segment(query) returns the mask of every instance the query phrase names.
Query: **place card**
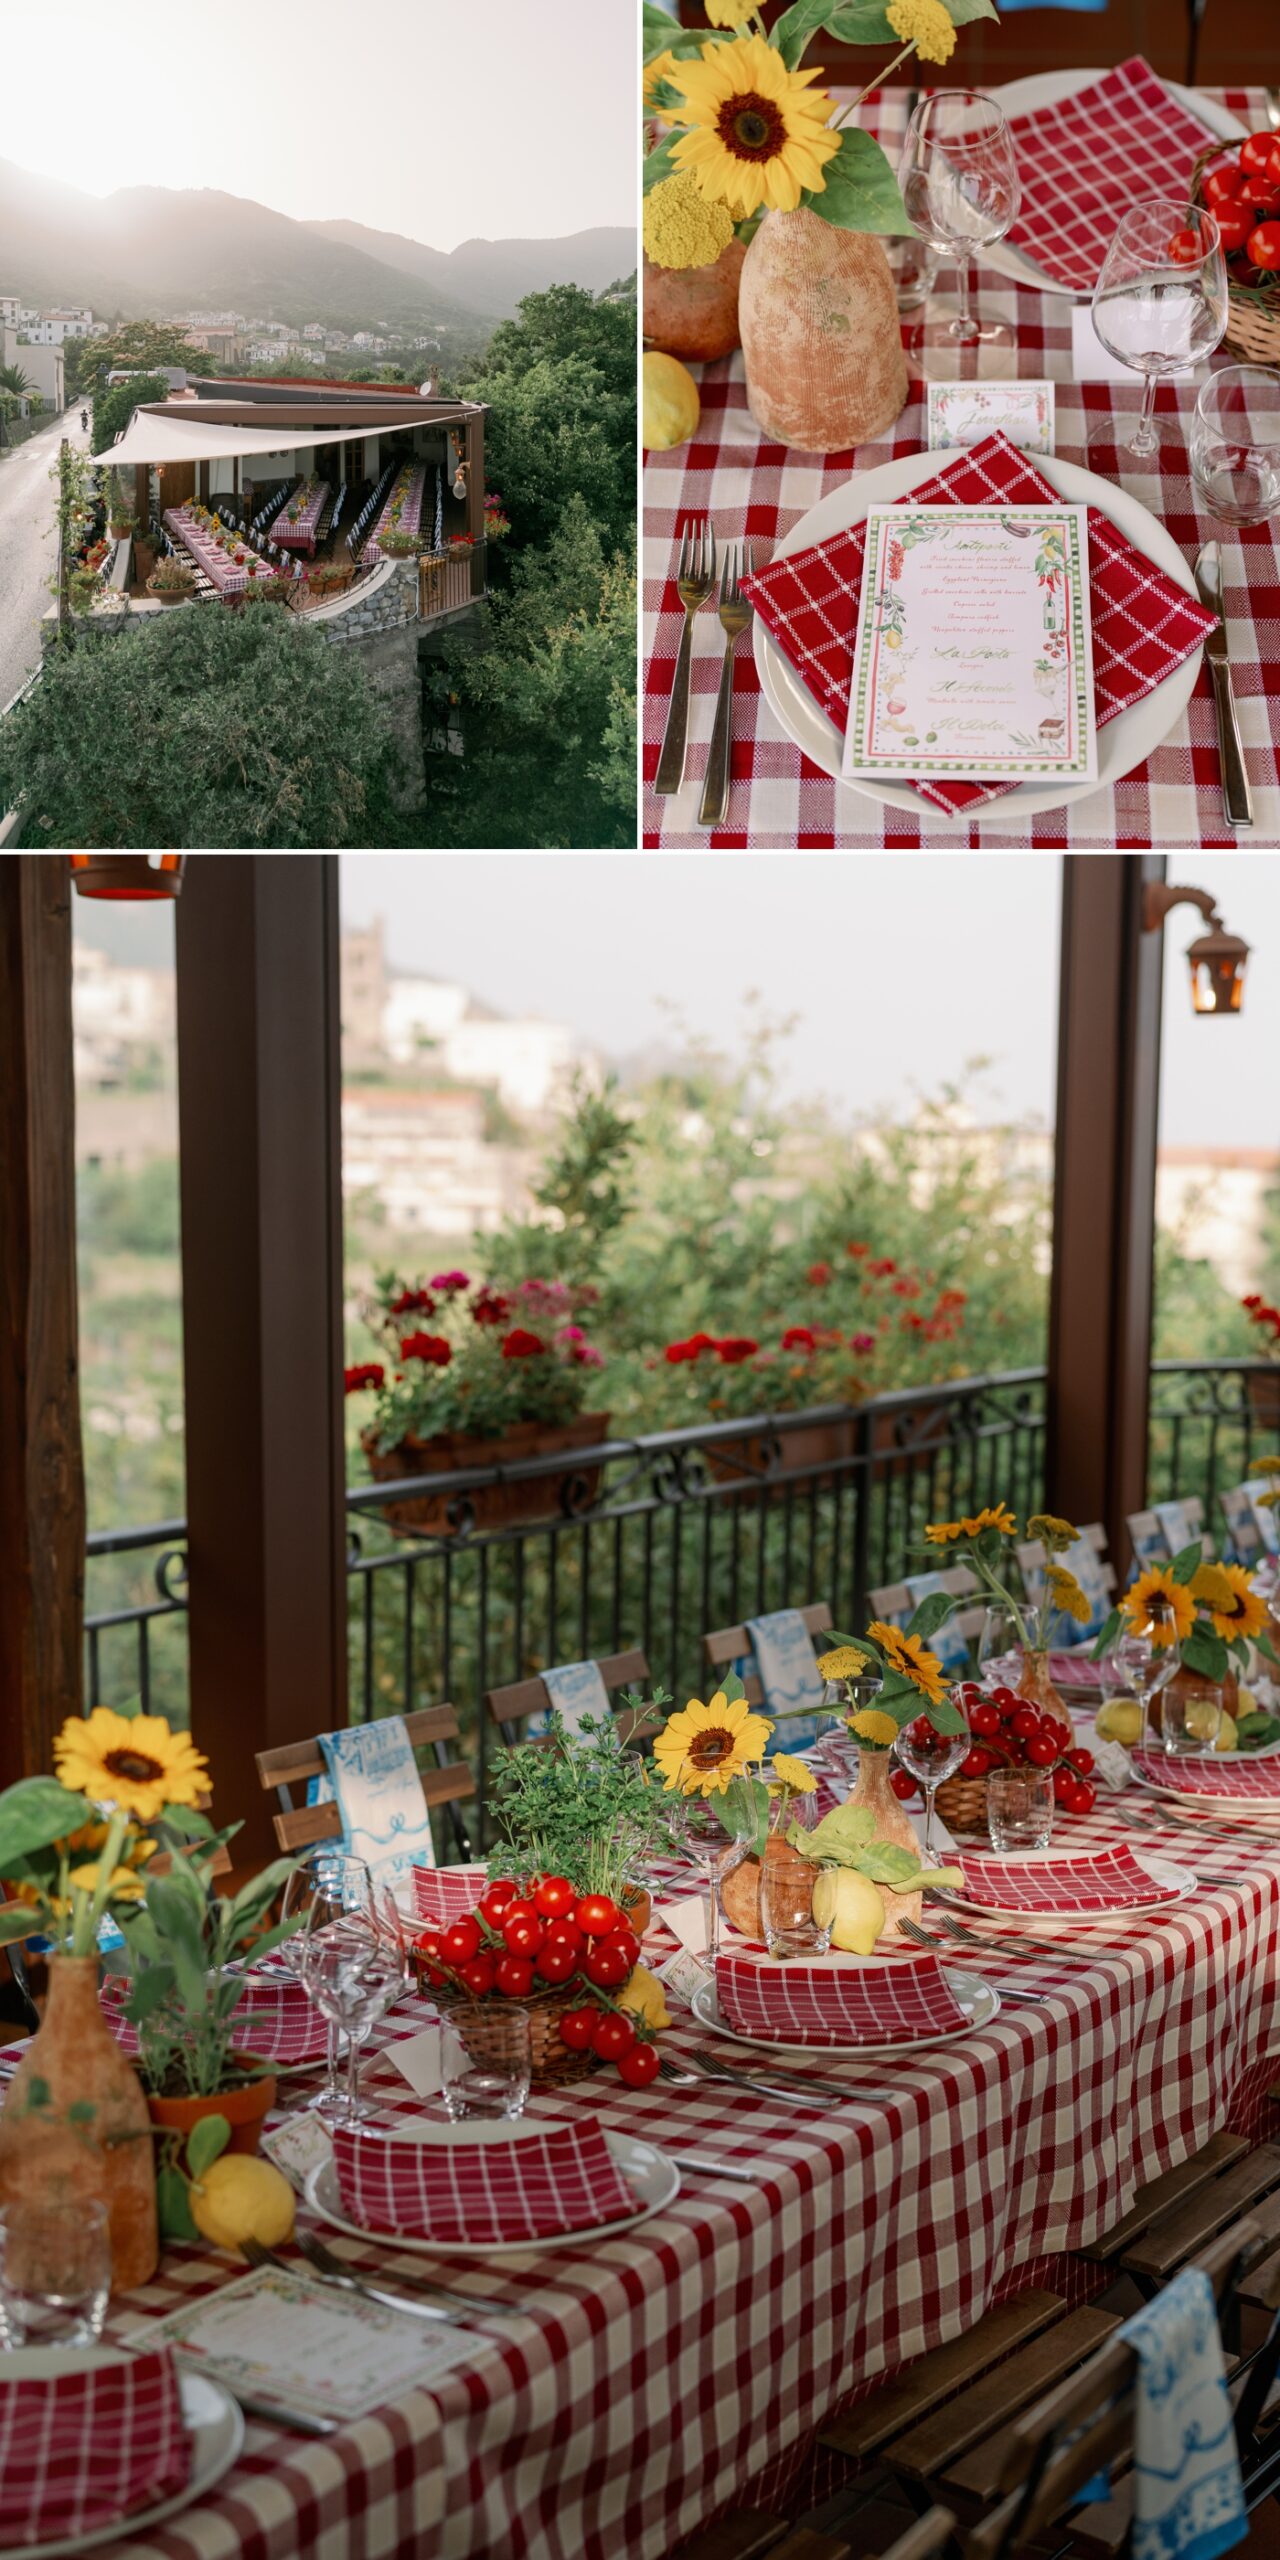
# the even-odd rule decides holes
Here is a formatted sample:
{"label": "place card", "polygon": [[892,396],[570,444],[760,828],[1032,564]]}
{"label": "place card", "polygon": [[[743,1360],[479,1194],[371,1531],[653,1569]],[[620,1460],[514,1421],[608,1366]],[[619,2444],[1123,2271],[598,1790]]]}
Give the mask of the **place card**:
{"label": "place card", "polygon": [[138,2348],[169,2344],[182,2363],[215,2376],[234,2395],[341,2422],[354,2420],[442,2374],[494,2350],[492,2342],[477,2332],[397,2312],[289,2268],[261,2268],[165,2317],[133,2329],[126,2342]]}
{"label": "place card", "polygon": [[1047,456],[1054,452],[1055,394],[1051,379],[983,382],[945,381],[927,384],[928,449],[933,450],[968,448],[998,430],[1024,451]]}
{"label": "place card", "polygon": [[678,1940],[682,1949],[698,1956],[708,1951],[708,1909],[705,1894],[699,1893],[674,1900],[655,1904],[652,1917],[661,1922]]}
{"label": "place card", "polygon": [[678,1953],[658,1968],[658,1977],[665,1990],[671,1990],[681,2002],[690,2007],[696,1992],[714,1982],[713,1972],[696,1955],[682,1948]]}
{"label": "place card", "polygon": [[304,2192],[307,2176],[330,2156],[332,2148],[331,2136],[324,2120],[313,2108],[306,2108],[287,2118],[279,2125],[263,2134],[260,2147],[291,2182],[298,2192]]}
{"label": "place card", "polygon": [[442,2033],[440,2023],[435,2023],[408,2037],[398,2038],[382,2047],[378,2057],[379,2063],[392,2063],[420,2098],[437,2095],[442,2087]]}
{"label": "place card", "polygon": [[1097,770],[1090,639],[1087,509],[1064,507],[959,507],[872,509],[866,519],[865,561],[842,770],[846,779],[943,777],[979,781],[1094,781]]}

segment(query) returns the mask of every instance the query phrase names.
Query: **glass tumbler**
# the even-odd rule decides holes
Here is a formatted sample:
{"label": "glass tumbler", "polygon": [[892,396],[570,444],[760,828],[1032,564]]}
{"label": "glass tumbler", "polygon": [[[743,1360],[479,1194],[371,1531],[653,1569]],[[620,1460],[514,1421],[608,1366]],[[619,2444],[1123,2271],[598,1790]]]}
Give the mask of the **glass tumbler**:
{"label": "glass tumbler", "polygon": [[442,2020],[442,2097],[446,2111],[452,2120],[516,2119],[523,2114],[532,2076],[530,2013],[522,2006],[488,2001],[454,2006]]}
{"label": "glass tumbler", "polygon": [[1184,1681],[1167,1688],[1162,1707],[1162,1730],[1165,1753],[1172,1758],[1188,1758],[1213,1753],[1221,1729],[1224,1707],[1223,1688],[1207,1681],[1193,1685]]}
{"label": "glass tumbler", "polygon": [[81,2347],[95,2343],[102,2335],[111,2278],[110,2232],[106,2207],[100,2200],[80,2199],[74,2203],[49,2205],[12,2201],[0,2215],[0,2329],[5,2347]]}
{"label": "glass tumbler", "polygon": [[986,1780],[988,1825],[992,1848],[1002,1854],[1048,1847],[1053,1830],[1054,1800],[1051,1772],[1035,1768],[1020,1766],[993,1770]]}

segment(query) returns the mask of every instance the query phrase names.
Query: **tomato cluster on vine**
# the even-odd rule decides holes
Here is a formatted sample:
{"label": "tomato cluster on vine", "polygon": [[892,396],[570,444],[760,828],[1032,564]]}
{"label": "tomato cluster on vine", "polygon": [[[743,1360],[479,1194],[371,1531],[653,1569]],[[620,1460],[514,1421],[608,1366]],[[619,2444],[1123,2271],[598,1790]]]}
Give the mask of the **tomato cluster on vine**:
{"label": "tomato cluster on vine", "polygon": [[626,2084],[642,2087],[656,2075],[659,2060],[646,2028],[616,2006],[608,1994],[625,1986],[640,1958],[640,1941],[619,1906],[606,1894],[579,1895],[568,1878],[536,1877],[525,1888],[506,1878],[493,1881],[473,1911],[444,1928],[419,1931],[414,1944],[420,1978],[428,1988],[460,1990],[475,2001],[491,1997],[525,2001],[543,1992],[581,1987],[582,2001],[559,2020],[560,2039],[573,2050],[591,2050],[603,2060],[615,2061]]}
{"label": "tomato cluster on vine", "polygon": [[[1280,136],[1267,129],[1247,136],[1232,159],[1216,164],[1206,175],[1201,192],[1217,224],[1222,248],[1231,276],[1249,287],[1275,281],[1280,267]],[[1173,263],[1198,263],[1204,252],[1198,231],[1188,229],[1175,232],[1168,245]]]}
{"label": "tomato cluster on vine", "polygon": [[[975,1682],[961,1683],[956,1695],[969,1724],[971,1743],[958,1775],[980,1779],[999,1766],[1032,1766],[1051,1773],[1055,1802],[1064,1813],[1084,1815],[1094,1811],[1097,1789],[1090,1783],[1095,1764],[1091,1752],[1075,1744],[1073,1730],[1067,1718],[1040,1709],[1004,1685],[987,1691]],[[901,1799],[915,1793],[916,1783],[906,1771],[893,1771],[890,1783]]]}

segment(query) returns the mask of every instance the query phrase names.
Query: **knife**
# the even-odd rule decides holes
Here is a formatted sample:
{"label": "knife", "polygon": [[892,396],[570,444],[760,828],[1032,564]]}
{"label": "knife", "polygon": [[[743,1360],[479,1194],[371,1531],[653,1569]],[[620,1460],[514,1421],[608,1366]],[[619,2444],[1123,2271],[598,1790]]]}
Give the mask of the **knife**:
{"label": "knife", "polygon": [[1231,682],[1226,631],[1223,616],[1221,554],[1219,542],[1213,541],[1202,547],[1195,566],[1196,582],[1202,604],[1217,617],[1216,627],[1206,635],[1205,648],[1212,677],[1219,742],[1223,806],[1226,820],[1235,830],[1253,826],[1253,805],[1244,760]]}

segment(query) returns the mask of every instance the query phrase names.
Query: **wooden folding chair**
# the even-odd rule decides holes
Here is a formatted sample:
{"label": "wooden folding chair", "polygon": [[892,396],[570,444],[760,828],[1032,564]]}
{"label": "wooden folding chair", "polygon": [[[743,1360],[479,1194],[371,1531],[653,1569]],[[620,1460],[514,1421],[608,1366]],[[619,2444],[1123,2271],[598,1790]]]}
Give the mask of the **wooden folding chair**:
{"label": "wooden folding chair", "polygon": [[[541,1675],[496,1688],[486,1693],[487,1710],[508,1744],[530,1743],[536,1746],[549,1738],[545,1735],[530,1735],[526,1729],[533,1718],[547,1715],[552,1705],[551,1696]],[[634,1648],[615,1655],[594,1658],[609,1694],[650,1681],[651,1675],[647,1655]],[[614,1722],[622,1746],[628,1748],[644,1743],[662,1729],[663,1717],[649,1713],[637,1714],[625,1706],[614,1710]]]}
{"label": "wooden folding chair", "polygon": [[[742,2508],[727,2511],[708,2526],[670,2546],[669,2560],[762,2560],[767,2553],[769,2560],[855,2560],[854,2547],[840,2530],[834,2534],[788,2524],[787,2520],[766,2510]],[[904,2554],[904,2560],[928,2560],[938,2545],[923,2542]],[[897,2560],[897,2544],[891,2560]]]}
{"label": "wooden folding chair", "polygon": [[[749,1627],[745,1623],[705,1633],[702,1642],[703,1655],[709,1674],[728,1672],[740,1659],[753,1663],[753,1651]],[[828,1631],[833,1623],[831,1607],[825,1602],[817,1602],[801,1607],[800,1614],[810,1635],[815,1637]],[[747,1704],[754,1708],[765,1704],[763,1687],[757,1671],[753,1667],[741,1675]]]}
{"label": "wooden folding chair", "polygon": [[[868,1594],[868,1605],[874,1619],[906,1627],[918,1602],[905,1582],[875,1588]],[[947,1632],[956,1631],[967,1645],[975,1646],[981,1636],[987,1613],[987,1602],[979,1595],[973,1605],[953,1611],[946,1623]],[[955,1599],[980,1591],[969,1567],[959,1566],[943,1570],[937,1575],[941,1589]]]}
{"label": "wooden folding chair", "polygon": [[[272,1819],[280,1851],[292,1855],[341,1837],[342,1827],[337,1805],[333,1801],[294,1806],[291,1789],[327,1772],[319,1740],[314,1738],[277,1747],[255,1755],[259,1779],[264,1791],[275,1791],[279,1807]],[[415,1753],[430,1749],[435,1763],[419,1769],[427,1809],[443,1808],[461,1860],[471,1859],[471,1840],[457,1807],[476,1791],[470,1766],[449,1749],[461,1739],[458,1715],[448,1702],[413,1712],[404,1718],[406,1734]]]}

